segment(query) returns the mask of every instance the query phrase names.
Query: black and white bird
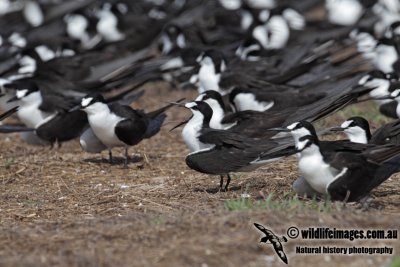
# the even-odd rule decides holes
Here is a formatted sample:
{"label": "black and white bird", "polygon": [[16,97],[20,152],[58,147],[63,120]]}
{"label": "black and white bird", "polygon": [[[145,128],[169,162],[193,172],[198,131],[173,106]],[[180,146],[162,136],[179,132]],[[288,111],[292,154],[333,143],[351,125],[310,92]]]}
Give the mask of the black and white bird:
{"label": "black and white bird", "polygon": [[369,122],[363,117],[355,116],[357,117],[352,117],[343,122],[339,127],[335,127],[330,130],[333,131],[343,131],[347,136],[351,142],[368,144],[382,145],[387,144],[400,145],[400,121],[398,120],[385,124],[377,129],[371,134]]}
{"label": "black and white bird", "polygon": [[396,83],[392,80],[390,75],[386,74],[381,71],[374,71],[370,72],[364,76],[360,79],[359,84],[368,87],[372,89],[369,94],[372,98],[376,98],[373,101],[379,105],[383,105],[394,100],[389,99],[380,99],[389,95],[396,87]]}
{"label": "black and white bird", "polygon": [[[196,100],[202,100],[209,104],[213,111],[210,127],[216,129],[229,129],[237,133],[251,137],[271,137],[275,134],[266,130],[284,125],[288,125],[296,121],[305,120],[315,121],[332,113],[348,104],[352,103],[356,98],[368,92],[368,89],[352,89],[357,78],[352,79],[344,80],[329,85],[336,85],[332,90],[327,86],[328,94],[314,94],[310,93],[310,96],[316,100],[311,103],[299,106],[290,106],[283,103],[276,106],[277,110],[258,111],[250,110],[235,112],[231,113],[227,113],[225,103],[221,95],[217,92],[207,91],[199,95]],[[291,99],[286,102],[290,103],[296,101],[293,94]],[[303,94],[304,98],[304,102],[309,102],[305,96],[309,94]],[[299,99],[298,103],[302,102]]]}
{"label": "black and white bird", "polygon": [[51,144],[58,143],[59,145],[63,142],[73,139],[79,136],[87,126],[88,121],[86,115],[83,111],[78,110],[68,111],[80,102],[78,96],[58,94],[53,92],[40,91],[36,83],[29,81],[20,81],[16,81],[7,85],[10,88],[16,89],[15,96],[8,101],[11,102],[17,102],[20,107],[17,112],[18,118],[26,127],[35,129],[34,133],[21,135],[25,141],[35,144]]}
{"label": "black and white bird", "polygon": [[341,127],[333,127],[330,131],[337,132],[343,131],[347,136],[351,142],[357,143],[368,144],[370,141],[372,136],[370,131],[370,127],[368,121],[365,119],[361,117],[355,116],[357,117],[351,117],[345,121],[339,126]]}
{"label": "black and white bird", "polygon": [[[380,106],[380,112],[386,116],[390,117],[391,118],[400,118],[400,88],[397,89],[396,89],[390,93],[390,98],[391,98],[395,101],[390,102]],[[400,83],[399,86],[400,87]]]}
{"label": "black and white bird", "polygon": [[234,125],[230,124],[223,124],[222,121],[228,111],[224,100],[221,94],[216,91],[212,90],[208,90],[198,95],[195,101],[202,101],[208,104],[211,108],[213,112],[212,117],[210,123],[210,127],[214,129],[226,129]]}
{"label": "black and white bird", "polygon": [[49,112],[40,108],[43,103],[43,97],[36,83],[28,81],[21,81],[23,80],[4,85],[8,88],[16,90],[15,92],[15,96],[9,99],[8,102],[16,102],[21,106],[17,113],[19,118],[27,127],[31,127],[35,128],[48,118],[54,116],[57,112]]}
{"label": "black and white bird", "polygon": [[97,94],[85,96],[81,102],[81,109],[87,114],[90,127],[99,140],[108,148],[110,164],[112,161],[112,154],[111,149],[114,147],[125,147],[125,159],[124,166],[127,166],[128,160],[128,150],[129,146],[133,146],[138,144],[144,139],[150,138],[159,132],[162,125],[166,117],[165,111],[174,105],[168,105],[152,112],[146,113],[140,110],[137,110],[125,105],[121,105],[117,103],[111,104],[107,104],[103,96]]}
{"label": "black and white bird", "polygon": [[387,146],[373,146],[364,150],[360,153],[352,153],[347,151],[330,153],[329,157],[324,153],[325,151],[320,145],[318,138],[315,134],[310,135],[303,132],[302,134],[296,126],[303,122],[288,126],[296,142],[296,150],[299,154],[298,159],[299,169],[304,178],[315,192],[322,195],[328,194],[332,200],[347,201],[357,201],[368,195],[371,191],[387,179],[394,173],[398,171],[400,166],[400,147],[391,145]]}
{"label": "black and white bird", "polygon": [[[273,156],[269,157],[268,162],[280,159],[284,156],[288,155],[284,149],[287,145],[287,139],[264,140],[260,138],[252,138],[227,130],[219,130],[210,128],[210,123],[213,111],[207,103],[200,101],[185,103],[185,107],[191,110],[193,115],[185,127],[182,133],[184,139],[189,148],[192,152],[186,156],[186,163],[190,168],[202,173],[216,175],[220,175],[220,190],[227,190],[231,179],[230,173],[235,172],[246,172],[251,171],[261,166],[267,162],[266,160],[259,164],[253,162],[259,157],[261,153],[282,146],[283,153],[274,153]],[[224,188],[223,183],[224,176],[227,176],[227,181]]]}

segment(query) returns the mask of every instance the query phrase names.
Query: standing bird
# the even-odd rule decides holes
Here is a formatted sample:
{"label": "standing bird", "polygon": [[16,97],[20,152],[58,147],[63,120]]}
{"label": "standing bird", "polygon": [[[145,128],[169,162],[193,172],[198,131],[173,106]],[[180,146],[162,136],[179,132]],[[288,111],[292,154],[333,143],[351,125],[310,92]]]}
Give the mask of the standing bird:
{"label": "standing bird", "polygon": [[133,146],[139,143],[144,139],[150,138],[159,132],[162,124],[166,117],[165,111],[173,105],[168,105],[152,112],[148,113],[144,113],[143,111],[134,109],[129,106],[121,105],[117,103],[107,104],[103,96],[99,94],[95,94],[93,95],[88,95],[81,100],[81,109],[87,113],[90,126],[97,137],[109,150],[109,159],[112,164],[112,154],[111,149],[117,146],[121,146],[125,147],[125,156],[124,167],[126,167],[128,162],[128,150],[129,146]]}
{"label": "standing bird", "polygon": [[[192,152],[185,157],[186,164],[192,169],[202,173],[220,176],[220,191],[227,191],[231,178],[230,173],[235,172],[246,172],[251,171],[261,166],[266,163],[279,159],[291,152],[284,149],[289,146],[287,139],[269,139],[253,138],[228,130],[221,130],[209,128],[213,112],[211,108],[206,102],[197,101],[188,103],[184,106],[192,111],[193,115],[185,127],[182,133],[184,139],[189,148]],[[276,153],[269,155],[268,160],[265,159],[261,164],[253,163],[259,157],[261,153],[277,149]],[[224,176],[228,177],[224,188],[223,181]]]}

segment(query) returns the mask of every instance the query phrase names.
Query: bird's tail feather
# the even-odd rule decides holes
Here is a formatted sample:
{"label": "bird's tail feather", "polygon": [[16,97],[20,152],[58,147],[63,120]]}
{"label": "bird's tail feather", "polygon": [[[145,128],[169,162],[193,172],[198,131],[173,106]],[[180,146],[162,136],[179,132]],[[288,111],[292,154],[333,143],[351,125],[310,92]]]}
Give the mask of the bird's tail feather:
{"label": "bird's tail feather", "polygon": [[393,174],[400,171],[400,155],[397,156],[388,160],[383,163],[381,167],[379,167],[374,176],[375,177],[371,184],[370,185],[370,190],[374,189],[375,188],[385,181]]}
{"label": "bird's tail feather", "polygon": [[150,138],[159,132],[164,121],[167,116],[165,113],[162,113],[160,114],[154,118],[151,119],[146,131],[144,138]]}
{"label": "bird's tail feather", "polygon": [[164,112],[170,108],[177,105],[175,104],[181,102],[186,98],[182,98],[175,102],[167,105],[156,110],[148,113],[147,116],[152,119],[157,117],[160,114]]}

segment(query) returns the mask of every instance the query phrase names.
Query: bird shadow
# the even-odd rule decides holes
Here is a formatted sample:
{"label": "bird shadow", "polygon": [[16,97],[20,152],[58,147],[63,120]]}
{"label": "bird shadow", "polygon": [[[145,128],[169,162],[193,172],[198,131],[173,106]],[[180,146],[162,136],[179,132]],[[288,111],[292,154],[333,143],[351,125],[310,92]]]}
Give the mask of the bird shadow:
{"label": "bird shadow", "polygon": [[229,187],[229,189],[227,191],[223,189],[222,191],[220,188],[221,187],[211,188],[200,188],[198,187],[193,189],[194,192],[206,192],[210,194],[222,193],[232,191],[238,191],[242,189],[242,187],[238,186],[231,186],[233,187]]}
{"label": "bird shadow", "polygon": [[[97,164],[102,164],[119,165],[123,165],[125,161],[125,158],[123,157],[113,157],[113,159],[111,163],[110,163],[108,159],[104,158],[92,158],[84,159],[84,162],[92,163]],[[128,160],[128,164],[137,163],[142,161],[143,159],[143,157],[139,156],[130,156]]]}

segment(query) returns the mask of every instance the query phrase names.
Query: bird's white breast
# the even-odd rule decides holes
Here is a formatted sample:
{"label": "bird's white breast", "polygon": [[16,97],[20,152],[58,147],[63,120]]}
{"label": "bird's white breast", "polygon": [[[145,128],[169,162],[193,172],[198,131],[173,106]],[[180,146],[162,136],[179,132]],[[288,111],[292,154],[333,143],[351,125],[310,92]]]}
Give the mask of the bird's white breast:
{"label": "bird's white breast", "polygon": [[19,118],[26,126],[31,128],[35,128],[42,124],[47,119],[55,115],[55,113],[49,113],[41,111],[39,108],[42,102],[42,99],[39,92],[33,92],[19,101],[20,108],[17,113]]}
{"label": "bird's white breast", "polygon": [[368,142],[368,141],[365,130],[358,126],[354,127],[351,127],[344,130],[348,137],[351,142],[358,143],[367,144]]}
{"label": "bird's white breast", "polygon": [[108,11],[103,11],[100,19],[96,27],[97,31],[101,34],[104,39],[109,42],[113,42],[118,41],[124,39],[125,35],[119,31],[117,27],[118,23],[118,21],[114,14]]}
{"label": "bird's white breast", "polygon": [[[365,83],[365,87],[366,86],[370,88],[374,88],[376,89],[371,90],[369,94],[372,98],[380,98],[388,96],[390,94],[389,89],[390,83],[388,80],[382,79],[372,79],[372,80]],[[379,105],[381,105],[392,101],[391,99],[387,99],[385,100],[375,100],[373,101]]]}
{"label": "bird's white breast", "polygon": [[193,116],[188,122],[185,126],[182,131],[182,136],[186,144],[191,152],[192,152],[209,147],[208,145],[204,144],[199,141],[198,137],[202,128],[203,122],[203,117],[200,112],[194,112]]}
{"label": "bird's white breast", "polygon": [[234,99],[234,103],[237,110],[238,111],[252,110],[256,111],[260,111],[262,112],[267,110],[273,107],[274,103],[273,101],[262,101],[260,102],[256,100],[254,95],[250,93],[241,93],[237,95],[236,95]]}
{"label": "bird's white breast", "polygon": [[379,45],[376,50],[377,54],[375,64],[378,69],[386,73],[394,71],[393,70],[393,64],[398,58],[397,52],[395,48],[392,46],[383,45]]}
{"label": "bird's white breast", "polygon": [[[335,176],[332,172],[332,170],[329,165],[324,162],[322,155],[318,151],[314,151],[315,148],[311,148],[300,153],[299,162],[299,169],[302,174],[312,188],[322,194],[326,193],[326,188],[329,183],[333,180]],[[312,147],[315,147],[313,144]]]}
{"label": "bird's white breast", "polygon": [[39,26],[40,25],[44,22],[44,16],[42,11],[39,5],[36,1],[27,1],[25,4],[25,6],[23,12],[24,16],[28,23],[35,27]]}
{"label": "bird's white breast", "polygon": [[328,12],[328,18],[331,23],[345,26],[349,26],[354,24],[358,21],[362,14],[363,8],[360,2],[356,0],[327,0],[326,5]]}
{"label": "bird's white breast", "polygon": [[88,39],[88,36],[86,30],[88,26],[88,21],[83,15],[77,14],[70,14],[66,19],[67,27],[66,27],[68,35],[72,38],[84,41]]}
{"label": "bird's white breast", "polygon": [[200,85],[199,89],[199,93],[203,93],[204,91],[211,90],[218,90],[219,88],[220,74],[217,74],[215,70],[214,64],[212,62],[208,62],[204,64],[203,63],[199,71],[199,85]]}
{"label": "bird's white breast", "polygon": [[290,35],[290,31],[288,23],[285,20],[282,16],[273,16],[270,20],[267,25],[268,30],[271,34],[271,37],[266,48],[271,49],[280,49],[286,46],[286,44],[289,39]]}
{"label": "bird's white breast", "polygon": [[124,119],[113,114],[108,111],[103,111],[96,114],[88,115],[88,120],[91,127],[93,131],[103,144],[110,148],[116,146],[124,146],[123,142],[119,140],[115,133],[115,128],[116,124]]}

